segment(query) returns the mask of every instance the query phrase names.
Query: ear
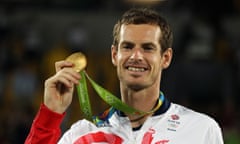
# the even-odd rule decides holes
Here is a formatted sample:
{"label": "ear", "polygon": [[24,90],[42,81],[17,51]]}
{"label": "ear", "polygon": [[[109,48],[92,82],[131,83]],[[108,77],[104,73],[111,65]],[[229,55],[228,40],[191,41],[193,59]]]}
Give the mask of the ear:
{"label": "ear", "polygon": [[162,65],[163,69],[164,69],[168,68],[171,62],[172,58],[173,52],[172,48],[168,48],[162,55],[163,59]]}
{"label": "ear", "polygon": [[117,64],[117,57],[116,59],[117,55],[117,47],[113,45],[111,47],[111,57],[113,65],[116,66]]}

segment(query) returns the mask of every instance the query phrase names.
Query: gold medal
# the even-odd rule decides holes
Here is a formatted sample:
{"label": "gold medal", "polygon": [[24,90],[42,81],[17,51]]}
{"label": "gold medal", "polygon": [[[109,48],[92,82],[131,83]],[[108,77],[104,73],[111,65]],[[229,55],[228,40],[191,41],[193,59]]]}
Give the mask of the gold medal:
{"label": "gold medal", "polygon": [[74,65],[73,69],[77,72],[79,72],[85,68],[87,64],[86,56],[82,53],[81,52],[77,52],[72,54],[66,58],[66,61],[73,63]]}

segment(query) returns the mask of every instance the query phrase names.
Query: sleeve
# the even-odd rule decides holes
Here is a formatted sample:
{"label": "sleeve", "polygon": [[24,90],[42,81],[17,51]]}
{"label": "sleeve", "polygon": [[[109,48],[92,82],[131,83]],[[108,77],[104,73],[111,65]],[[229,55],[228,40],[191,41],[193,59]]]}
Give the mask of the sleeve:
{"label": "sleeve", "polygon": [[41,104],[40,108],[33,122],[29,133],[25,141],[25,144],[51,144],[56,144],[61,134],[61,131],[60,126],[63,119],[65,115],[65,113],[61,114],[56,113],[50,110],[43,104]]}

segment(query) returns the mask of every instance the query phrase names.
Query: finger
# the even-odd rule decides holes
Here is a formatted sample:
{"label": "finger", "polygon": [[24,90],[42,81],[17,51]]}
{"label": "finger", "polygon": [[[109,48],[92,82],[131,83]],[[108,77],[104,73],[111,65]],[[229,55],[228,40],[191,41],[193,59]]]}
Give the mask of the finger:
{"label": "finger", "polygon": [[55,69],[57,73],[59,71],[65,67],[72,67],[74,64],[70,62],[62,60],[63,61],[59,61],[55,62]]}
{"label": "finger", "polygon": [[65,72],[73,77],[78,80],[80,80],[81,76],[80,73],[76,72],[74,69],[70,68],[65,68],[64,67],[63,72]]}
{"label": "finger", "polygon": [[75,84],[78,84],[79,82],[80,76],[75,74],[76,73],[73,73],[70,71],[71,72],[67,71],[61,71],[61,73],[57,74],[57,76],[62,77],[63,77],[69,81]]}
{"label": "finger", "polygon": [[72,83],[63,77],[59,77],[55,75],[56,76],[54,76],[50,78],[45,81],[45,88],[57,88],[58,83],[59,84],[62,84],[67,87],[70,87],[74,84],[70,84]]}
{"label": "finger", "polygon": [[57,75],[65,74],[70,76],[77,80],[78,81],[79,81],[81,77],[80,73],[76,72],[74,69],[70,68],[63,68],[62,70],[57,73]]}
{"label": "finger", "polygon": [[57,85],[57,84],[61,83],[62,84],[66,87],[71,88],[73,87],[73,82],[68,79],[67,78],[62,76],[62,77],[57,78],[55,81],[56,87]]}

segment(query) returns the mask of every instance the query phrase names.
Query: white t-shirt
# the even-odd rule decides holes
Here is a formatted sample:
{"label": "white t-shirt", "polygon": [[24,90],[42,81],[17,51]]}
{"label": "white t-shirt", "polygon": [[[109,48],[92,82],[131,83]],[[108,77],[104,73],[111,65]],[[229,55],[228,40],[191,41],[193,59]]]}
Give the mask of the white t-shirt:
{"label": "white t-shirt", "polygon": [[133,131],[129,120],[126,116],[122,116],[117,112],[113,112],[113,114],[108,118],[109,124],[99,127],[89,121],[85,120],[81,120],[72,125],[72,126],[63,136],[60,140],[59,144],[121,144],[223,144],[223,140],[221,130],[219,126],[213,119],[208,116],[191,110],[180,105],[171,103],[164,113],[159,114],[148,118],[142,126],[140,130]]}

